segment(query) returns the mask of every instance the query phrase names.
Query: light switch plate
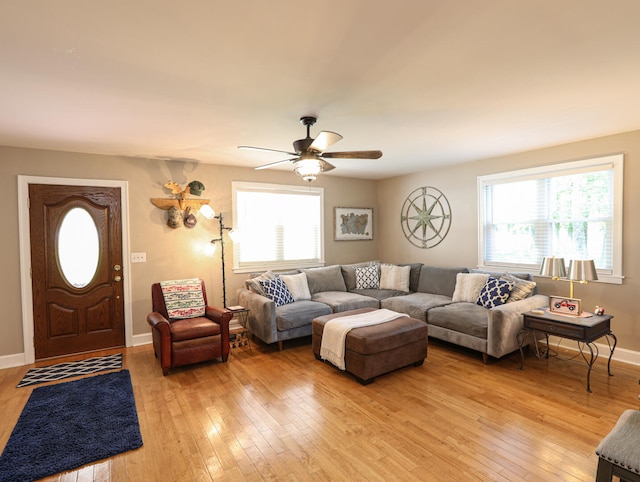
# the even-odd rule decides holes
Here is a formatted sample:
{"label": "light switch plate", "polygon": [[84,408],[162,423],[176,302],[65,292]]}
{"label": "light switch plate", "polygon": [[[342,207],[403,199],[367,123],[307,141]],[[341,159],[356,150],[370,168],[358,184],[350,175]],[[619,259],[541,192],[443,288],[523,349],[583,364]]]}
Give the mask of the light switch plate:
{"label": "light switch plate", "polygon": [[131,253],[131,263],[145,263],[146,261],[146,254],[147,253],[144,252],[140,253]]}

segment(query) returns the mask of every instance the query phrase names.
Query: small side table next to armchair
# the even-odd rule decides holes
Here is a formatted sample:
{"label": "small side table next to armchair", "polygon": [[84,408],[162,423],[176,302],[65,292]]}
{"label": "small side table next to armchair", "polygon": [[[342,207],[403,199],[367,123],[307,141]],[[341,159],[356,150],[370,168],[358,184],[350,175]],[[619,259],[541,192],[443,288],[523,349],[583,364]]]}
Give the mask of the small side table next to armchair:
{"label": "small side table next to armchair", "polygon": [[249,336],[250,334],[248,328],[248,319],[250,310],[240,305],[227,307],[227,310],[233,313],[233,318],[230,323],[229,327],[231,346],[231,348],[246,346],[251,350],[251,345]]}

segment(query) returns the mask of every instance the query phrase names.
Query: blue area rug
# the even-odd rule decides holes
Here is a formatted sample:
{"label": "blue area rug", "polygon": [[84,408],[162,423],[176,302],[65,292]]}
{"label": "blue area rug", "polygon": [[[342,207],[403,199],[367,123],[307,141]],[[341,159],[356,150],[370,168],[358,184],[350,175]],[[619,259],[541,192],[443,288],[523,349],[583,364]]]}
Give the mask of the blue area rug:
{"label": "blue area rug", "polygon": [[69,382],[35,388],[27,402],[0,458],[0,481],[21,481],[34,480],[68,470],[124,452],[141,447],[142,442],[129,371],[124,370]]}
{"label": "blue area rug", "polygon": [[79,361],[62,363],[45,367],[33,368],[28,371],[17,386],[17,388],[48,382],[55,381],[67,378],[99,372],[114,369],[120,369],[122,366],[122,353],[117,354],[92,358]]}

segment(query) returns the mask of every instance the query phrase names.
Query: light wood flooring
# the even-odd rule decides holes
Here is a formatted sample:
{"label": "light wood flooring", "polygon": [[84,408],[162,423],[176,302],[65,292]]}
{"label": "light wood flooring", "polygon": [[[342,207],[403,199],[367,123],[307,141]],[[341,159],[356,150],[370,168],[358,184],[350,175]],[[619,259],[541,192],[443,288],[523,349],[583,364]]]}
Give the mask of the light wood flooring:
{"label": "light wood flooring", "polygon": [[[480,481],[593,481],[598,458],[593,451],[625,409],[638,407],[638,367],[612,362],[613,377],[607,377],[606,359],[600,357],[592,373],[592,394],[586,393],[586,367],[557,359],[536,359],[532,352],[526,355],[525,369],[521,372],[519,352],[483,365],[480,354],[431,340],[424,366],[406,368],[381,377],[368,386],[361,386],[350,376],[314,358],[309,338],[285,343],[284,351],[254,342],[251,348],[234,349],[227,363],[212,362],[176,369],[164,378],[150,346],[124,349],[124,368],[131,372],[144,447],[70,472],[46,478],[50,481],[137,481],[282,480],[357,481],[363,480]],[[4,446],[33,388],[14,388],[29,367],[0,370],[0,403],[3,411],[0,428],[0,448]]]}

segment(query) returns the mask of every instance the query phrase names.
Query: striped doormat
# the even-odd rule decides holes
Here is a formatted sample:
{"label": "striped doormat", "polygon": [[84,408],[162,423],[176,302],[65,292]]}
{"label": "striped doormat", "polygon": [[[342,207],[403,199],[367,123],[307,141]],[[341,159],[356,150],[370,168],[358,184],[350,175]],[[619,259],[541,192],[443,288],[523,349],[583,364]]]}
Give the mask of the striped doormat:
{"label": "striped doormat", "polygon": [[79,361],[62,363],[50,366],[30,369],[17,386],[17,388],[83,375],[114,369],[120,369],[122,366],[122,353],[117,354],[92,358]]}

